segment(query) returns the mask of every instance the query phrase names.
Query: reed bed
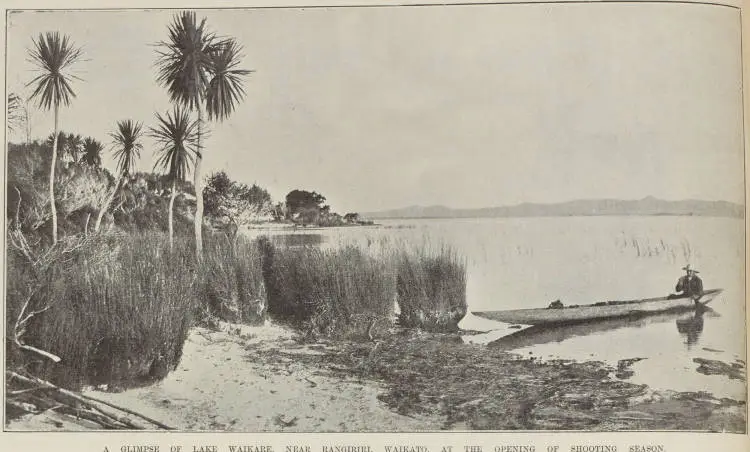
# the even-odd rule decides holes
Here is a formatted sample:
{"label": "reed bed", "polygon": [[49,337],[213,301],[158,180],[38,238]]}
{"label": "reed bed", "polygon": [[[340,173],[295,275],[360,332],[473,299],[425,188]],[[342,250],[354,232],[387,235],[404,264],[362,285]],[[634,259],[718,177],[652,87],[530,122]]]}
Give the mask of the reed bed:
{"label": "reed bed", "polygon": [[390,325],[393,317],[403,327],[445,332],[458,330],[458,323],[467,312],[466,291],[466,262],[454,249],[444,244],[435,246],[425,240],[416,245],[384,238],[373,239],[368,238],[363,242],[342,242],[325,248],[311,247],[284,248],[275,246],[267,239],[263,239],[264,273],[268,297],[270,315],[306,330],[309,335],[335,337],[365,336],[365,329],[374,322],[383,327]]}
{"label": "reed bed", "polygon": [[268,312],[270,316],[304,331],[310,340],[320,336],[350,339],[372,337],[375,329],[381,330],[392,324],[395,292],[395,275],[386,263],[369,255],[360,248],[352,245],[334,249],[322,249],[315,247],[277,248],[266,238],[261,238],[259,244],[263,254],[263,273],[268,301]]}
{"label": "reed bed", "polygon": [[264,323],[267,306],[266,292],[261,268],[262,256],[257,242],[238,235],[234,241],[222,236],[207,237],[204,249],[205,263],[202,279],[203,298],[205,302],[202,320],[219,319],[237,323],[255,325]]}
{"label": "reed bed", "polygon": [[[84,385],[108,384],[115,387],[164,377],[179,361],[197,303],[194,292],[197,275],[186,241],[178,241],[175,251],[170,251],[164,233],[149,233],[136,235],[124,234],[96,237],[84,240],[74,246],[63,246],[48,251],[46,261],[33,263],[18,250],[9,249],[6,330],[11,334],[20,333],[23,343],[44,350],[61,358],[61,362],[55,363],[37,354],[11,347],[7,367],[23,368],[42,378],[68,388],[79,388]],[[36,313],[19,329],[19,320],[30,313]]]}
{"label": "reed bed", "polygon": [[453,248],[443,245],[434,251],[425,246],[413,249],[397,251],[394,258],[397,275],[397,298],[399,310],[399,324],[404,327],[421,329],[433,332],[444,332],[457,331],[459,322],[467,313],[466,288],[466,262]]}
{"label": "reed bed", "polygon": [[[364,245],[346,244],[335,247],[305,246],[277,246],[264,236],[256,240],[207,236],[203,264],[196,264],[191,238],[178,236],[172,250],[164,232],[136,233],[122,232],[90,236],[68,236],[59,245],[31,257],[20,248],[8,248],[6,321],[8,368],[24,371],[66,388],[78,389],[86,385],[106,385],[113,390],[161,379],[178,365],[189,329],[197,322],[226,321],[249,324],[263,323],[267,315],[299,330],[309,341],[319,338],[369,340],[389,334],[397,316],[401,326],[436,331],[454,331],[466,311],[465,288],[465,262],[450,248],[413,247],[407,250],[401,244],[385,241]],[[28,348],[43,350],[62,359],[55,362]]]}

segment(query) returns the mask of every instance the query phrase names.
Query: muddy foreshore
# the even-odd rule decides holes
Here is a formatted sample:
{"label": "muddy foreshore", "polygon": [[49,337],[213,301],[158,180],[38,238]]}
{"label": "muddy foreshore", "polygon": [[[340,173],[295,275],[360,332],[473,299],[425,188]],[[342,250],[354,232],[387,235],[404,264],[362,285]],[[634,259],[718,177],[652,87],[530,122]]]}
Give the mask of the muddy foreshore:
{"label": "muddy foreshore", "polygon": [[[464,343],[459,334],[435,334],[395,329],[372,342],[304,341],[289,329],[268,323],[257,327],[223,325],[220,332],[194,327],[187,340],[181,362],[163,381],[138,388],[87,389],[88,394],[157,419],[179,430],[194,431],[375,432],[461,430],[688,430],[745,432],[746,401],[714,397],[706,392],[658,391],[622,380],[633,360],[622,360],[616,368],[600,362],[541,361],[490,347]],[[102,428],[49,410],[9,420],[8,430],[73,430]],[[701,364],[702,372],[720,372],[728,368],[714,362]],[[733,363],[728,378],[744,377],[744,370]]]}
{"label": "muddy foreshore", "polygon": [[746,401],[715,397],[707,392],[658,391],[616,378],[623,370],[598,361],[584,362],[557,360],[541,362],[534,359],[480,345],[465,344],[457,334],[431,334],[404,330],[372,343],[324,343],[304,345],[320,351],[314,354],[299,353],[281,348],[249,348],[252,358],[273,366],[294,359],[316,368],[318,372],[338,378],[379,382],[384,389],[377,397],[392,410],[402,415],[443,419],[441,429],[477,430],[690,430],[744,432],[746,427]]}

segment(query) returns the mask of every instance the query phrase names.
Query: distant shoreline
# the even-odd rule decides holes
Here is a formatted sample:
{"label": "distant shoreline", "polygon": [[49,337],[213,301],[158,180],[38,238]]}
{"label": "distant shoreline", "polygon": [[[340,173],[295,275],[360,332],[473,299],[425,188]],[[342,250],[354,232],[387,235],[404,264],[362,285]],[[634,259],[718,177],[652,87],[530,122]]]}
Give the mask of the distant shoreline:
{"label": "distant shoreline", "polygon": [[404,220],[427,219],[504,219],[527,218],[559,218],[582,217],[694,217],[717,218],[723,218],[744,219],[744,216],[724,215],[690,214],[668,213],[649,214],[639,213],[613,213],[611,214],[605,213],[603,214],[558,214],[536,215],[495,216],[400,216],[384,217],[386,216],[369,217],[375,220]]}
{"label": "distant shoreline", "polygon": [[670,201],[650,197],[637,200],[605,199],[585,199],[556,203],[523,203],[515,205],[478,208],[453,208],[441,205],[424,206],[414,205],[404,208],[361,213],[363,217],[371,219],[460,218],[502,218],[535,217],[602,216],[697,216],[745,218],[745,206],[725,201],[686,200]]}

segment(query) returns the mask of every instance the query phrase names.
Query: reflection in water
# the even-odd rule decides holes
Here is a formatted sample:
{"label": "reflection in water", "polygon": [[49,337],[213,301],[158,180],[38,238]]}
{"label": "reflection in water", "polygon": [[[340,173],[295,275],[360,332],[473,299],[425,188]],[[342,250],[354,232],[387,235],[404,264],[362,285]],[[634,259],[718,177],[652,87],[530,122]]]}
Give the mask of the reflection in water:
{"label": "reflection in water", "polygon": [[322,244],[326,241],[327,237],[321,234],[279,234],[275,235],[272,235],[271,238],[274,244],[279,246],[290,247],[313,246],[318,246]]}
{"label": "reflection in water", "polygon": [[547,326],[542,325],[534,326],[500,338],[487,344],[492,347],[508,350],[554,342],[561,342],[570,338],[593,335],[624,328],[638,328],[657,323],[676,322],[678,333],[685,336],[688,348],[697,343],[703,328],[703,315],[714,313],[709,307],[689,313],[667,313],[635,318],[621,318],[569,325]]}
{"label": "reflection in water", "polygon": [[700,336],[703,331],[704,322],[703,315],[704,314],[703,310],[699,310],[692,315],[688,317],[677,319],[676,320],[677,331],[686,338],[685,344],[689,350],[694,345],[698,343]]}

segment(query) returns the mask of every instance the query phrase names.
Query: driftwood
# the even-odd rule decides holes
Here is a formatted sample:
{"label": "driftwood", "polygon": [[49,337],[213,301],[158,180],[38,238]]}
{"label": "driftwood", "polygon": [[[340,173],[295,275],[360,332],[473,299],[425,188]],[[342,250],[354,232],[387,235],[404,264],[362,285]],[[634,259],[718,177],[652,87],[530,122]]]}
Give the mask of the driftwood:
{"label": "driftwood", "polygon": [[[160,422],[132,410],[89,396],[76,393],[57,386],[47,381],[31,376],[25,376],[12,371],[6,371],[6,376],[9,380],[15,380],[31,386],[33,388],[46,389],[46,394],[56,402],[46,402],[51,405],[55,403],[62,404],[49,409],[94,422],[106,428],[117,429],[133,429],[138,430],[150,428],[117,412],[127,413],[162,429],[171,430],[175,429]],[[18,396],[32,391],[22,390],[23,392],[15,392]],[[33,397],[38,400],[38,395]]]}

